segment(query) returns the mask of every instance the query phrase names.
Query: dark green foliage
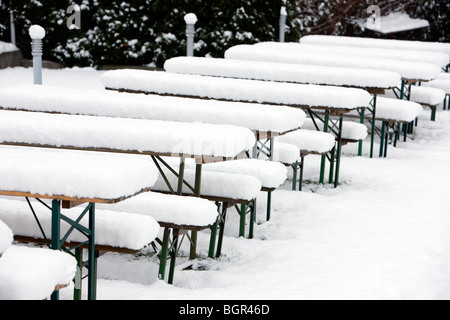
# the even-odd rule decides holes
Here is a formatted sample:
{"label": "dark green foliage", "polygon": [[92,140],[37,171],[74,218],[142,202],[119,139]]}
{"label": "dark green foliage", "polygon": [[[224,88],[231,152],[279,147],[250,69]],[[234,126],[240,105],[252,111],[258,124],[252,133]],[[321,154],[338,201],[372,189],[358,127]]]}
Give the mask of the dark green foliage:
{"label": "dark green foliage", "polygon": [[[82,0],[74,1],[81,6],[81,30],[69,30],[66,26],[66,21],[70,14],[65,14],[69,1],[40,1],[46,5],[39,6],[39,1],[16,1],[12,4],[17,16],[16,27],[18,31],[19,47],[29,56],[29,38],[26,31],[31,24],[39,24],[47,30],[44,58],[60,61],[69,66],[76,65],[92,65],[119,64],[140,65],[149,64],[161,67],[167,58],[186,54],[186,43],[184,15],[191,12],[197,14],[198,20],[196,25],[195,52],[197,56],[223,57],[224,51],[231,46],[242,43],[251,43],[278,39],[279,13],[283,0],[255,0],[251,1],[225,0],[214,1],[198,0],[194,1],[178,0]],[[286,40],[294,40],[299,38],[298,27],[295,19],[289,19]],[[295,1],[293,0],[286,5],[290,13],[295,15]],[[10,34],[0,33],[1,38],[7,40]],[[32,22],[29,17],[34,17]]]}
{"label": "dark green foliage", "polygon": [[[190,0],[34,0],[30,1],[18,0],[2,0],[6,7],[0,10],[0,40],[9,41],[9,7],[15,11],[18,46],[26,57],[30,58],[30,40],[27,29],[33,24],[39,24],[46,29],[47,35],[44,40],[44,59],[60,61],[66,66],[133,65],[149,65],[161,67],[166,59],[176,56],[185,55],[186,49],[185,22],[184,15],[193,11],[197,16],[195,43],[195,56],[223,57],[224,51],[230,47],[238,44],[278,40],[280,9],[283,4],[287,7],[288,15],[286,41],[297,41],[301,35],[312,34],[330,34],[356,36],[377,36],[363,31],[355,21],[369,17],[366,10],[369,5],[376,4],[381,7],[383,16],[393,11],[407,11],[411,16],[430,20],[431,27],[418,33],[409,35],[411,39],[450,42],[448,21],[450,10],[450,2],[438,0],[313,0]],[[67,6],[75,3],[81,6],[81,29],[67,29],[66,22],[71,13],[66,13]],[[397,37],[406,37],[405,34],[398,34]]]}

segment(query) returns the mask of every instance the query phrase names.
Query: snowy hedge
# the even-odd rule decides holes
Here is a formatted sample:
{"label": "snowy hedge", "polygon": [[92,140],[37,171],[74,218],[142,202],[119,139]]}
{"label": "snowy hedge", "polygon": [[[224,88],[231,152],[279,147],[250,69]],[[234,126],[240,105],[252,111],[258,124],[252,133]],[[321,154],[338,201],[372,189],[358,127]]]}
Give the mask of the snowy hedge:
{"label": "snowy hedge", "polygon": [[[115,64],[152,65],[161,67],[166,59],[186,53],[186,43],[184,15],[190,12],[197,14],[198,20],[196,25],[195,54],[201,56],[223,57],[223,53],[228,47],[242,43],[251,43],[278,39],[279,19],[280,9],[285,0],[255,0],[251,1],[229,0],[214,1],[198,0],[82,0],[73,1],[81,6],[81,29],[68,29],[66,23],[71,14],[65,12],[71,1],[59,0],[38,1],[14,0],[11,5],[16,12],[16,24],[18,44],[26,56],[30,57],[29,38],[24,30],[32,24],[39,24],[46,28],[48,36],[45,40],[44,58],[60,61],[66,65],[96,65]],[[300,37],[298,20],[289,17],[286,39],[293,41]],[[9,28],[5,24],[0,27],[0,39],[9,38]],[[295,0],[288,0],[286,5],[290,14],[295,14]],[[7,12],[3,8],[0,21],[9,21]]]}
{"label": "snowy hedge", "polygon": [[[18,45],[26,57],[31,58],[29,39],[27,28],[33,24],[41,24],[47,31],[44,49],[44,58],[61,62],[65,65],[92,66],[111,64],[151,65],[161,67],[166,59],[186,54],[186,43],[184,14],[192,12],[197,15],[195,46],[195,56],[222,57],[226,49],[236,44],[278,40],[279,20],[281,6],[286,6],[288,12],[286,41],[297,41],[301,36],[309,34],[331,34],[351,36],[380,36],[363,31],[356,21],[369,17],[366,11],[372,0],[158,0],[0,0],[0,40],[9,42],[9,8],[14,9],[16,17],[16,28]],[[450,42],[449,23],[450,2],[438,0],[388,0],[376,2],[381,8],[381,14],[386,15],[394,11],[407,12],[412,17],[426,19],[431,23],[430,28],[418,30],[410,35],[398,34],[393,37],[411,37],[422,40]],[[68,29],[66,23],[72,13],[66,13],[67,8],[74,3],[79,4],[81,11],[81,29]]]}

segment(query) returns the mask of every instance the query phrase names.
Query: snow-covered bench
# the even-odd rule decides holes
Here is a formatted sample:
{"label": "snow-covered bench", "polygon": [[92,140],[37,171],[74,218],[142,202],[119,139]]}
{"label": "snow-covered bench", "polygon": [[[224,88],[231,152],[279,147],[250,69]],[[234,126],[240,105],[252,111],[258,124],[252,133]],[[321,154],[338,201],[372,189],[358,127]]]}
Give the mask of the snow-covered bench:
{"label": "snow-covered bench", "polygon": [[[160,241],[157,237],[160,226],[165,229],[165,233],[173,232],[173,237],[188,230],[201,230],[212,226],[216,221],[218,215],[214,204],[208,201],[192,197],[183,197],[172,195],[166,195],[153,192],[147,192],[114,204],[97,204],[96,219],[97,226],[95,244],[96,258],[107,252],[114,252],[130,254],[135,254],[156,241],[161,242],[161,259],[159,271],[159,279],[164,279],[168,254],[172,257],[171,264],[175,264],[176,252],[171,252],[167,237]],[[50,217],[44,207],[32,206],[44,232],[39,229],[34,218],[30,213],[29,207],[26,202],[6,199],[0,199],[0,219],[6,222],[14,231],[16,241],[31,243],[46,244],[46,235],[51,235],[51,224]],[[81,233],[74,233],[64,243],[64,247],[77,247],[76,256],[81,271],[83,240]],[[78,273],[75,282],[74,298],[78,300],[81,296],[81,274]],[[64,215],[75,221],[77,212],[73,209],[63,210]],[[173,282],[173,267],[168,279]],[[86,225],[86,221],[81,220],[82,225]],[[64,232],[70,226],[64,226]]]}
{"label": "snow-covered bench", "polygon": [[[245,236],[246,214],[250,213],[248,238],[252,238],[256,211],[256,199],[260,192],[266,190],[271,190],[280,186],[286,178],[286,171],[283,165],[276,163],[267,162],[260,160],[244,159],[227,163],[207,164],[203,166],[202,177],[202,183],[199,195],[202,198],[221,203],[226,207],[241,205],[239,212],[241,218],[239,236]],[[156,191],[170,193],[168,186],[176,182],[176,178],[167,176],[160,175],[153,188]],[[184,178],[188,184],[192,185],[195,179],[194,163],[190,161],[186,161],[186,168],[184,172]],[[171,167],[176,167],[176,162],[172,159],[165,159]],[[194,190],[187,188],[183,192],[184,195],[192,195]],[[225,222],[223,217],[221,230]],[[169,184],[164,180],[169,180]]]}
{"label": "snow-covered bench", "polygon": [[[415,51],[429,51],[445,53],[450,56],[450,43],[433,42],[423,41],[399,40],[367,38],[353,37],[338,36],[316,35],[311,35],[309,36],[305,36],[300,39],[300,43],[342,46],[355,46],[363,48],[376,48],[400,50],[407,50],[408,52]],[[450,63],[450,58],[447,63]]]}
{"label": "snow-covered bench", "polygon": [[306,115],[302,110],[283,106],[265,105],[259,105],[248,103],[218,101],[214,100],[203,100],[164,96],[150,95],[140,95],[110,91],[94,91],[46,86],[32,86],[28,85],[0,88],[1,101],[0,108],[11,110],[18,110],[40,112],[49,112],[65,114],[77,114],[119,118],[127,118],[187,122],[199,122],[213,124],[224,124],[235,125],[247,128],[253,131],[259,140],[269,137],[274,137],[300,128],[304,121]]}
{"label": "snow-covered bench", "polygon": [[303,173],[305,161],[305,157],[312,154],[319,155],[324,155],[332,151],[335,146],[335,136],[329,133],[312,130],[302,129],[287,134],[277,138],[277,144],[291,144],[298,148],[299,152],[299,156],[297,161],[291,165],[293,169],[293,182],[292,189],[296,191],[296,183],[298,171],[300,169],[299,184],[299,190],[302,191],[303,179]]}
{"label": "snow-covered bench", "polygon": [[[183,241],[179,238],[185,236],[190,231],[199,231],[210,228],[212,232],[209,251],[214,250],[214,247],[216,239],[215,232],[220,221],[217,207],[213,202],[195,197],[180,196],[160,193],[156,192],[149,192],[112,205],[102,205],[98,208],[128,213],[129,212],[145,215],[149,215],[157,220],[159,224],[164,230],[162,239],[158,238],[156,242],[161,245],[159,260],[160,259],[158,275],[160,279],[165,279],[166,272],[167,260],[170,259],[169,271],[167,280],[169,284],[173,283],[175,271],[177,254],[180,248],[177,244]],[[223,233],[219,237],[219,241],[222,241]],[[170,237],[172,233],[172,241],[170,244]],[[192,241],[190,245],[196,245]],[[156,248],[156,243],[152,245]]]}
{"label": "snow-covered bench", "polygon": [[[331,43],[314,43],[311,39],[314,37],[304,36],[306,37],[301,38],[299,43],[294,42],[285,44],[288,45],[310,51],[326,51],[331,50],[336,53],[363,56],[377,58],[390,59],[434,64],[444,68],[449,64],[449,55],[446,53],[437,51],[419,50],[408,50],[404,48],[363,47],[355,44],[351,44],[335,45]],[[275,42],[262,42],[262,43],[255,44],[259,46],[275,46]],[[311,40],[311,44],[308,40]]]}
{"label": "snow-covered bench", "polygon": [[0,220],[0,259],[2,255],[2,254],[10,247],[13,239],[13,235],[12,232],[8,226],[6,225]]}
{"label": "snow-covered bench", "polygon": [[[226,125],[214,125],[208,124],[115,118],[54,114],[34,113],[18,111],[0,111],[2,120],[4,124],[0,133],[0,144],[65,149],[71,149],[120,153],[127,153],[135,155],[150,155],[159,170],[161,168],[156,160],[163,156],[175,156],[196,159],[196,164],[194,192],[196,196],[201,184],[201,170],[204,163],[216,161],[233,160],[245,155],[245,151],[250,150],[255,143],[255,135],[250,129]],[[178,184],[183,186],[182,180],[177,174]],[[152,163],[148,168],[156,169]],[[45,127],[45,131],[40,130]]]}
{"label": "snow-covered bench", "polygon": [[335,52],[332,47],[325,51],[321,50],[315,51],[304,49],[300,45],[296,46],[279,44],[281,47],[254,45],[238,45],[227,50],[225,53],[225,59],[235,59],[257,61],[268,61],[307,65],[317,65],[337,67],[354,68],[362,70],[378,70],[394,72],[400,75],[402,79],[420,81],[427,81],[436,79],[441,71],[440,67],[434,64],[414,61],[406,61],[384,58],[363,56],[356,54],[343,53]]}
{"label": "snow-covered bench", "polygon": [[[0,146],[0,195],[5,196],[44,199],[51,200],[51,204],[44,206],[46,210],[50,211],[52,232],[46,244],[53,249],[58,250],[62,248],[66,238],[73,232],[80,231],[88,248],[88,298],[93,299],[95,295],[95,262],[94,264],[96,227],[95,218],[95,203],[115,203],[148,190],[153,186],[157,178],[157,170],[151,165],[151,161],[142,157],[132,157],[125,155],[115,155],[100,153],[59,150],[45,150],[38,148],[28,148],[13,146]],[[88,203],[84,210],[78,209],[79,219],[67,219],[61,212],[61,207],[68,207],[82,203]],[[81,226],[79,220],[84,217],[88,217],[89,221],[88,227]],[[70,228],[64,236],[62,228],[63,222],[70,224]],[[57,294],[52,298],[59,298]]]}
{"label": "snow-covered bench", "polygon": [[432,81],[424,83],[421,84],[422,87],[428,87],[440,89],[444,91],[445,93],[445,97],[443,105],[443,109],[446,110],[446,109],[450,110],[450,75],[447,73],[441,73],[438,78]]}
{"label": "snow-covered bench", "polygon": [[[431,108],[431,120],[435,122],[436,116],[437,106],[444,102],[446,95],[445,91],[439,88],[423,85],[425,86],[412,85],[406,98],[410,101],[418,103],[425,107]],[[396,98],[398,93],[393,92],[387,92],[385,96],[387,97]]]}
{"label": "snow-covered bench", "polygon": [[[192,57],[178,57],[169,59],[165,62],[164,67],[167,72],[233,78],[271,81],[303,84],[326,85],[344,87],[350,87],[364,89],[370,92],[384,92],[384,90],[397,86],[401,79],[400,75],[391,71],[373,70],[366,72],[351,68],[304,64],[300,65],[280,62],[233,59],[229,55],[227,59]],[[274,47],[284,48],[289,43],[273,43]],[[260,45],[269,43],[260,43]]]}
{"label": "snow-covered bench", "polygon": [[5,252],[0,260],[0,300],[42,300],[47,299],[55,292],[69,285],[73,278],[76,272],[76,261],[70,254],[49,249],[31,248],[13,245]]}
{"label": "snow-covered bench", "polygon": [[[178,57],[170,59],[165,62],[164,67],[168,72],[243,79],[251,79],[302,84],[327,85],[363,89],[374,95],[381,94],[398,86],[401,81],[401,76],[397,73],[386,70],[374,70],[328,65],[303,64],[285,63],[281,58],[273,62],[268,55],[266,61],[257,61],[244,54],[245,50],[256,51],[255,47],[277,51],[283,53],[291,49],[295,52],[302,47],[297,43],[286,43],[264,42],[249,46],[240,46],[229,49],[225,55],[228,59],[217,59],[194,57]],[[370,110],[375,117],[376,111],[376,99],[374,99]],[[239,53],[246,57],[245,61],[234,58],[235,50],[238,59]],[[371,155],[373,146],[373,141],[371,141]],[[362,149],[362,141],[359,148]]]}
{"label": "snow-covered bench", "polygon": [[210,124],[225,124],[248,128],[259,135],[279,135],[300,128],[306,116],[302,110],[290,108],[285,106],[262,105],[240,102],[228,102],[212,100],[202,100],[177,97],[150,95],[138,95],[107,90],[102,91],[71,88],[65,88],[46,86],[23,85],[21,86],[9,86],[0,88],[0,108],[2,109],[86,115],[105,117],[142,119],[178,122],[198,122]]}
{"label": "snow-covered bench", "polygon": [[[384,155],[386,158],[389,138],[392,138],[392,142],[396,147],[397,140],[400,138],[402,129],[400,125],[407,125],[416,120],[423,111],[422,105],[411,101],[383,97],[381,96],[377,98],[377,111],[375,120],[381,122],[381,128],[377,128],[376,134],[377,132],[380,137],[380,150],[379,154],[380,158]],[[359,114],[353,112],[348,114],[347,117],[360,118]],[[373,117],[366,117],[366,121],[373,121]],[[403,129],[404,139],[406,139],[407,131]],[[392,130],[394,137],[392,136],[390,132]]]}
{"label": "snow-covered bench", "polygon": [[443,109],[446,110],[450,110],[450,77],[444,77],[442,72],[439,77],[437,79],[427,82],[422,83],[421,85],[425,87],[429,87],[436,88],[443,90],[445,92],[445,96],[443,105]]}
{"label": "snow-covered bench", "polygon": [[[97,210],[95,214],[96,223],[95,238],[95,259],[107,252],[130,253],[136,253],[152,243],[156,238],[160,226],[153,217],[132,213],[120,213],[109,210]],[[48,209],[41,205],[33,205],[23,201],[7,199],[0,199],[0,219],[10,227],[14,234],[14,240],[26,243],[35,243],[43,245],[51,245],[52,227],[52,217]],[[71,233],[64,241],[63,248],[74,248],[78,267],[74,280],[74,297],[77,301],[81,298],[82,284],[81,280],[82,276],[81,271],[83,267],[83,249],[89,248],[85,243],[85,237],[79,230]],[[77,220],[79,213],[75,208],[63,210],[62,214],[73,221]],[[66,234],[71,226],[67,224],[61,224],[61,233]],[[85,216],[79,223],[88,229],[88,220]]]}
{"label": "snow-covered bench", "polygon": [[[224,78],[159,72],[132,70],[117,70],[106,72],[102,77],[103,84],[107,89],[139,93],[182,96],[196,98],[246,102],[265,104],[286,105],[290,107],[305,109],[309,112],[313,109],[324,110],[335,115],[340,116],[348,111],[360,108],[364,108],[370,103],[370,95],[366,91],[359,89],[312,85],[306,85],[253,80]],[[338,178],[334,183],[338,185]],[[335,171],[339,171],[338,165]]]}

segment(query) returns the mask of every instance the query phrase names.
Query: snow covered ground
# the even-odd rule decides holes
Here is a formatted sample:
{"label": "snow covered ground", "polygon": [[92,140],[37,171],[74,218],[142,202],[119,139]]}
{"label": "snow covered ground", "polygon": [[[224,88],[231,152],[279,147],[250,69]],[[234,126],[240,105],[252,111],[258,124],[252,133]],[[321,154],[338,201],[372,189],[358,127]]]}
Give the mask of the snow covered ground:
{"label": "snow covered ground", "polygon": [[[341,174],[342,185],[335,189],[330,186],[318,186],[320,156],[306,157],[305,187],[303,192],[290,191],[290,181],[273,194],[272,221],[264,222],[266,200],[263,192],[258,200],[258,223],[253,240],[238,238],[238,216],[230,208],[222,257],[216,261],[207,258],[209,235],[206,231],[200,233],[198,244],[200,259],[189,263],[187,241],[182,242],[182,256],[178,260],[174,286],[157,279],[157,259],[149,249],[138,256],[109,254],[99,259],[98,299],[202,299],[207,300],[272,299],[279,300],[302,299],[450,299],[450,198],[448,194],[450,183],[450,168],[448,162],[450,151],[450,112],[439,110],[435,124],[429,121],[429,109],[424,112],[414,133],[406,143],[401,142],[397,148],[389,147],[388,158],[367,158],[369,143],[365,143],[364,157],[356,157],[356,144],[344,147]],[[43,84],[103,90],[99,72],[92,69],[66,69],[62,70],[43,70]],[[0,70],[0,86],[32,83],[32,69],[16,68]],[[61,291],[61,299],[72,299],[72,287]]]}

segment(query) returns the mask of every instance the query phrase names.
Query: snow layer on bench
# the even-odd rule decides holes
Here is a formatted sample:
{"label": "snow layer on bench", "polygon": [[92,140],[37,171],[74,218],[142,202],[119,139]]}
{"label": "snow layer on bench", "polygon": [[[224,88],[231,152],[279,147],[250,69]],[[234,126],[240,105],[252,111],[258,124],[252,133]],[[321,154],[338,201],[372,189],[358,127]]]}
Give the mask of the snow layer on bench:
{"label": "snow layer on bench", "polygon": [[[203,197],[209,197],[224,198],[238,200],[246,200],[248,201],[256,198],[262,187],[261,181],[250,175],[217,172],[202,170],[200,195]],[[170,191],[162,176],[160,175],[153,189],[157,191],[167,192]],[[195,170],[185,169],[184,178],[190,186],[194,187],[195,181]],[[166,175],[171,185],[174,189],[176,191],[178,179],[166,170],[165,171]],[[183,186],[183,193],[190,194],[194,194],[187,186]]]}
{"label": "snow layer on bench", "polygon": [[282,133],[301,127],[306,116],[302,110],[284,106],[266,105],[259,105],[250,103],[230,102],[211,100],[204,100],[154,95],[140,95],[106,90],[102,91],[34,85],[20,85],[0,88],[0,107],[11,109],[100,116],[185,122],[198,122],[214,124],[225,124],[239,126],[260,131],[269,131]]}
{"label": "snow layer on bench", "polygon": [[[261,181],[262,187],[269,188],[277,188],[283,184],[287,178],[287,169],[282,163],[256,159],[243,159],[241,160],[208,164],[203,167],[205,171],[219,172],[228,173],[249,175],[254,177]],[[297,159],[299,154],[297,152]]]}
{"label": "snow layer on bench", "polygon": [[307,65],[317,65],[339,67],[354,68],[359,69],[363,73],[367,70],[378,70],[394,72],[399,74],[402,78],[418,80],[431,80],[437,78],[441,70],[439,66],[433,64],[417,62],[408,62],[399,60],[368,57],[339,53],[335,53],[330,50],[326,52],[310,51],[290,48],[282,50],[252,45],[239,45],[228,49],[225,53],[225,58],[230,59],[258,61],[265,61]]}
{"label": "snow layer on bench", "polygon": [[392,120],[404,122],[409,122],[413,121],[422,113],[423,109],[421,105],[412,101],[402,100],[392,98],[378,97],[376,107],[376,118],[381,119],[388,120]]}
{"label": "snow layer on bench", "polygon": [[[421,104],[433,106],[437,105],[443,102],[445,98],[445,91],[441,89],[432,87],[421,86],[417,86],[413,85],[411,88],[410,97],[410,101],[412,101]],[[397,98],[393,91],[386,91],[385,97],[393,98]]]}
{"label": "snow layer on bench", "polygon": [[447,94],[445,95],[450,95],[450,76],[448,79],[440,78],[427,82],[423,82],[422,85],[424,87],[428,87],[437,88],[443,90]]}
{"label": "snow layer on bench", "polygon": [[341,109],[352,109],[367,106],[370,100],[370,95],[365,91],[360,89],[342,88],[337,87],[273,82],[255,80],[233,79],[153,71],[137,70],[116,70],[109,71],[102,75],[102,81],[106,88],[131,90],[149,93],[165,94],[183,96],[234,101],[276,104],[313,107],[323,107]]}
{"label": "snow layer on bench", "polygon": [[305,36],[300,39],[301,43],[330,45],[337,46],[355,46],[367,48],[377,48],[401,50],[416,51],[426,51],[443,52],[450,56],[450,43],[430,42],[420,41],[400,40],[368,38],[354,37],[336,36],[320,35],[308,35],[310,36]]}
{"label": "snow layer on bench", "polygon": [[[235,78],[307,84],[313,84],[343,86],[352,86],[362,88],[391,88],[396,86],[401,80],[400,75],[396,73],[387,71],[370,70],[363,71],[351,68],[346,68],[311,65],[294,65],[285,63],[243,60],[206,58],[194,57],[179,57],[170,59],[165,62],[164,67],[168,72]],[[278,43],[281,50],[285,44]]]}
{"label": "snow layer on bench", "polygon": [[326,153],[333,149],[335,145],[335,138],[333,134],[312,130],[303,129],[291,132],[278,138],[280,142],[292,144],[298,147],[301,152],[320,153],[318,154]]}
{"label": "snow layer on bench", "polygon": [[157,221],[163,223],[172,223],[178,225],[196,226],[203,227],[209,226],[215,223],[218,215],[216,205],[212,202],[204,199],[192,197],[169,195],[153,192],[147,192],[118,203],[111,205],[99,205],[98,208],[106,209],[123,212],[130,212],[138,214],[151,216]]}
{"label": "snow layer on bench", "polygon": [[68,285],[75,275],[76,269],[76,260],[70,254],[48,249],[21,247],[23,246],[11,246],[4,254],[0,261],[0,300],[41,300],[49,298],[57,285]]}
{"label": "snow layer on bench", "polygon": [[296,146],[292,144],[279,142],[276,137],[275,139],[274,152],[274,156],[272,161],[277,161],[282,163],[286,165],[289,165],[293,164],[299,159],[300,155],[300,149]]}
{"label": "snow layer on bench", "polygon": [[[248,176],[247,175],[254,177],[260,181],[261,187],[270,188],[278,188],[287,178],[287,170],[283,164],[277,162],[260,159],[241,159],[239,160],[211,163],[203,165],[202,170],[202,178],[205,174],[207,175],[214,174],[214,172],[235,174]],[[164,160],[173,168],[177,170],[181,159],[164,157]],[[191,170],[195,170],[195,162],[190,159],[185,159],[185,168]],[[299,153],[298,149],[296,149],[296,159],[298,159]],[[222,176],[218,176],[219,179]]]}
{"label": "snow layer on bench", "polygon": [[10,247],[13,240],[13,234],[10,228],[0,219],[0,256]]}
{"label": "snow layer on bench", "polygon": [[442,103],[445,98],[445,91],[441,89],[437,88],[429,87],[415,86],[411,86],[410,100],[418,103],[430,105],[434,106]]}
{"label": "snow layer on bench", "polygon": [[[77,198],[104,199],[116,199],[131,196],[144,189],[152,187],[157,178],[157,171],[150,159],[145,157],[89,152],[20,147],[0,146],[0,191],[23,192],[51,196],[56,195]],[[14,128],[9,129],[14,135]],[[42,131],[46,129],[43,123]]]}
{"label": "snow layer on bench", "polygon": [[445,67],[449,62],[449,55],[443,52],[425,51],[419,51],[401,50],[378,48],[367,48],[355,46],[338,46],[314,44],[291,42],[280,43],[278,42],[261,42],[254,45],[259,47],[276,48],[283,50],[283,48],[288,48],[299,49],[307,51],[330,52],[351,55],[355,55],[368,57],[390,59],[435,64],[441,67]]}
{"label": "snow layer on bench", "polygon": [[113,118],[73,115],[49,114],[13,111],[0,111],[0,141],[5,142],[23,143],[60,146],[68,146],[78,148],[103,148],[129,151],[148,152],[172,154],[183,154],[190,156],[234,157],[242,152],[251,148],[255,143],[255,136],[250,129],[226,125],[217,125],[197,123],[186,123],[150,120]]}
{"label": "snow layer on bench", "polygon": [[[116,212],[109,210],[110,205],[105,204],[102,208],[102,210],[98,210],[98,204],[95,213],[96,225],[95,244],[119,248],[125,248],[135,250],[139,250],[150,244],[157,236],[159,229],[159,225],[152,217],[134,213],[128,213]],[[0,199],[0,220],[4,221],[11,229],[15,235],[39,238],[43,237],[41,232],[32,214],[27,202],[18,200]],[[47,237],[51,239],[51,211],[38,202],[34,202],[33,207]],[[61,213],[75,221],[81,213],[84,206],[81,206],[70,209],[63,209]],[[68,238],[68,242],[86,242],[86,237],[79,232],[75,230]],[[61,234],[65,234],[69,230],[70,226],[63,222],[61,225]],[[88,227],[88,216],[86,215],[80,222],[83,226]]]}
{"label": "snow layer on bench", "polygon": [[[367,137],[368,133],[367,127],[363,124],[358,123],[350,121],[343,121],[342,135],[341,138],[347,140],[352,140],[356,141],[363,140]],[[305,129],[312,130],[316,130],[314,123],[311,118],[307,118],[303,127]],[[323,122],[316,120],[316,123],[320,131],[323,131]]]}

